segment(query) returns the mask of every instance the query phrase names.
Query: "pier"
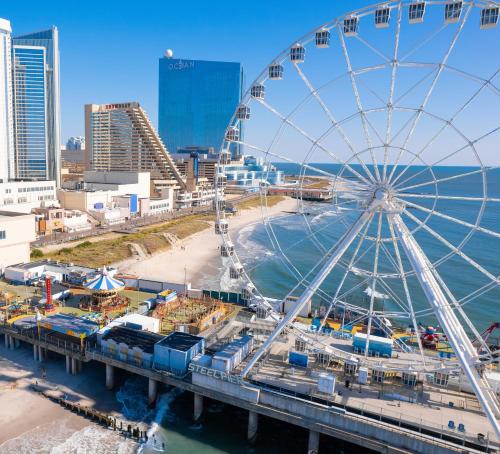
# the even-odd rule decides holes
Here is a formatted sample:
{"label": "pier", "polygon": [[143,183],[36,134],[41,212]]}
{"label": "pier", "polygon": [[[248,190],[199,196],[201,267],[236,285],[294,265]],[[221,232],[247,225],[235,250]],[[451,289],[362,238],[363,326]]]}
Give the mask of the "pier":
{"label": "pier", "polygon": [[193,419],[197,420],[205,415],[203,409],[204,399],[207,398],[248,410],[248,441],[252,442],[258,435],[259,415],[274,418],[309,430],[308,453],[318,452],[320,436],[330,436],[378,452],[404,453],[409,452],[431,453],[496,452],[500,445],[471,433],[445,433],[438,427],[426,426],[423,421],[420,425],[414,421],[357,407],[329,401],[272,386],[257,379],[242,380],[240,376],[228,374],[205,367],[191,364],[188,373],[183,376],[155,369],[154,365],[143,364],[139,361],[123,360],[104,353],[92,345],[68,341],[57,336],[47,335],[37,336],[35,330],[24,330],[5,325],[0,327],[0,335],[4,335],[5,348],[15,349],[23,343],[32,345],[34,361],[45,360],[48,351],[63,355],[66,360],[66,372],[76,374],[89,362],[96,361],[107,366],[104,379],[109,390],[114,387],[115,368],[145,377],[149,380],[148,399],[151,406],[156,402],[159,383],[194,393]]}

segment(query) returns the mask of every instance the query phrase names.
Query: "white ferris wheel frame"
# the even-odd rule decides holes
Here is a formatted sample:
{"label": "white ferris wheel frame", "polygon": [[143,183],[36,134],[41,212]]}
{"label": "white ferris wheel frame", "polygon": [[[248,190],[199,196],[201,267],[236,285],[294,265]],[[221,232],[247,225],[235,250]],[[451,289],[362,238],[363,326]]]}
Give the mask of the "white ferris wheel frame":
{"label": "white ferris wheel frame", "polygon": [[[314,40],[317,30],[336,31],[348,71],[336,78],[349,77],[358,112],[338,121],[319,95],[322,87],[315,88],[300,67],[301,61],[293,61],[292,65],[311,94],[289,114],[285,116],[263,98],[251,96],[251,89],[243,98],[241,106],[247,106],[252,99],[280,119],[281,125],[270,146],[266,149],[252,145],[238,136],[227,136],[221,149],[219,167],[224,170],[223,154],[230,153],[231,142],[253,149],[269,157],[287,162],[298,163],[272,149],[284,127],[291,127],[312,144],[300,168],[302,177],[308,169],[331,179],[334,191],[345,169],[358,179],[360,194],[366,194],[358,218],[328,251],[323,248],[324,256],[305,277],[295,268],[281,248],[270,223],[264,223],[294,274],[298,273],[298,283],[288,295],[301,288],[301,293],[294,308],[281,318],[254,285],[234,252],[229,253],[230,264],[241,269],[242,277],[249,283],[257,304],[266,309],[277,322],[277,327],[248,362],[241,375],[245,377],[285,329],[291,329],[306,337],[317,349],[345,359],[350,355],[322,342],[318,337],[297,328],[293,321],[314,294],[330,304],[322,323],[333,305],[340,304],[347,309],[350,305],[341,299],[340,291],[348,273],[353,270],[357,253],[365,240],[371,240],[375,249],[373,270],[365,272],[366,282],[371,281],[370,307],[364,314],[368,320],[365,360],[368,354],[372,319],[388,315],[374,310],[375,284],[386,278],[398,277],[402,280],[406,302],[401,304],[402,311],[389,314],[395,317],[408,316],[418,334],[416,317],[433,313],[437,318],[458,360],[435,365],[427,362],[417,334],[422,363],[416,369],[427,371],[445,366],[450,369],[460,366],[469,380],[478,400],[500,439],[500,426],[497,420],[500,410],[496,397],[488,382],[478,371],[482,359],[493,360],[486,343],[487,358],[478,354],[457,315],[457,313],[480,342],[482,338],[461,307],[500,283],[500,276],[495,276],[463,251],[463,247],[476,231],[500,239],[499,233],[480,225],[487,203],[499,203],[500,199],[489,197],[487,193],[487,173],[500,167],[485,167],[474,146],[500,129],[500,125],[477,138],[466,137],[453,122],[485,88],[500,97],[500,91],[492,81],[499,71],[484,79],[448,65],[448,60],[473,8],[500,7],[497,1],[459,1],[461,10],[455,33],[440,63],[424,63],[405,61],[423,42],[402,57],[398,56],[403,10],[411,4],[424,2],[394,1],[370,6],[342,16],[314,30],[283,51],[271,64],[281,65],[290,55],[293,46],[305,46]],[[389,58],[361,37],[355,37],[386,61],[382,64],[356,69],[352,67],[343,29],[344,19],[372,15],[381,7],[397,12],[393,55]],[[479,83],[477,91],[448,119],[437,116],[426,109],[438,81],[445,70]],[[489,283],[458,301],[439,274],[437,267],[449,258],[459,256],[488,279]],[[402,107],[394,97],[398,67],[425,67],[434,69],[416,84],[433,77],[419,108]],[[356,77],[361,74],[382,69],[391,68],[389,96],[382,108],[364,109]],[[292,120],[293,115],[309,97],[314,97],[332,124],[320,138],[312,137]],[[466,148],[471,149],[479,169],[444,178],[435,178],[432,168]],[[483,197],[463,197],[438,194],[438,183],[480,173]],[[429,165],[423,161],[422,154],[448,128],[453,129],[466,144]],[[435,205],[439,199],[479,202],[480,206],[474,224],[438,211]],[[423,116],[429,116],[442,123],[442,127],[419,152],[412,153],[406,148]],[[470,229],[458,246],[452,244],[426,223],[433,216]],[[421,229],[451,251],[435,262],[430,261],[412,234]],[[336,175],[305,162],[313,149],[320,149],[343,168]],[[356,116],[360,118],[367,149],[360,151],[356,150],[342,126]],[[414,311],[407,280],[410,275],[417,277],[430,306],[428,310]],[[352,153],[348,162],[340,158],[320,142],[333,131],[337,132]],[[385,243],[392,244],[395,252],[394,264],[399,273],[382,275],[378,273],[378,262]],[[333,299],[319,288],[332,270],[341,263],[346,271]],[[370,112],[387,111],[385,138],[381,138],[370,122]],[[392,118],[397,109],[413,112],[407,124],[394,134]],[[217,223],[225,222],[224,197],[216,191]],[[435,194],[401,194],[405,191],[433,185]],[[423,163],[425,168],[420,172],[403,177],[414,162]],[[344,254],[359,236],[359,242],[348,264],[343,258]],[[414,178],[428,170],[433,178],[423,183],[410,183]],[[251,86],[264,86],[269,73],[267,67]],[[393,140],[409,126],[402,147],[393,147]],[[375,148],[384,148],[384,159],[381,170],[373,152]],[[226,248],[234,248],[227,231],[219,231]],[[397,157],[389,171],[389,148],[398,148]],[[434,199],[432,209],[408,199]],[[389,226],[390,236],[382,238],[380,229],[384,218]],[[239,128],[240,121],[235,114],[228,128],[228,133]],[[377,225],[377,237],[370,237],[367,232],[373,220]],[[430,0],[425,2],[425,8],[454,2]],[[403,222],[402,213],[418,225],[412,230]],[[401,258],[403,252],[413,268],[406,272]],[[423,221],[410,212],[409,207],[427,215]],[[315,242],[315,235],[306,219],[308,238]],[[407,152],[413,156],[407,164],[401,164],[401,158]],[[374,147],[372,139],[373,132],[384,146]],[[221,172],[216,175],[217,188],[224,181]],[[371,160],[368,165],[361,157],[368,153]],[[358,306],[351,306],[355,311],[363,313]],[[265,205],[265,189],[260,194]],[[360,165],[362,170],[356,170],[351,164]],[[430,40],[441,30],[439,29],[426,40]],[[406,96],[414,86],[398,98]],[[359,200],[354,199],[351,203],[359,205]],[[304,189],[302,178],[299,192]]]}

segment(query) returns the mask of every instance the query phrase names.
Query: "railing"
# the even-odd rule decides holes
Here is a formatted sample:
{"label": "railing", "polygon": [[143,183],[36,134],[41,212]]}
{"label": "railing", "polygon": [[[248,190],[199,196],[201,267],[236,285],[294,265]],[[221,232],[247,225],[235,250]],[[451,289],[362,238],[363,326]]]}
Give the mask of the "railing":
{"label": "railing", "polygon": [[41,247],[52,244],[58,244],[70,241],[74,241],[93,236],[97,236],[106,234],[118,229],[124,228],[128,229],[150,225],[166,221],[180,218],[194,214],[206,214],[214,212],[210,205],[182,209],[161,214],[129,219],[129,220],[115,224],[92,228],[84,231],[72,232],[55,233],[41,237],[31,243],[31,247]]}
{"label": "railing", "polygon": [[498,443],[491,443],[490,437],[495,438],[491,432],[487,432],[483,437],[474,436],[466,432],[461,432],[450,430],[446,425],[426,424],[425,418],[416,418],[412,417],[407,413],[395,412],[383,407],[362,403],[359,405],[353,404],[347,405],[326,399],[313,394],[304,394],[256,380],[248,379],[247,381],[257,386],[262,389],[279,394],[285,397],[292,397],[331,408],[341,409],[352,415],[358,415],[362,416],[415,432],[426,435],[459,445],[471,447],[477,450],[487,452],[496,451],[500,446]]}

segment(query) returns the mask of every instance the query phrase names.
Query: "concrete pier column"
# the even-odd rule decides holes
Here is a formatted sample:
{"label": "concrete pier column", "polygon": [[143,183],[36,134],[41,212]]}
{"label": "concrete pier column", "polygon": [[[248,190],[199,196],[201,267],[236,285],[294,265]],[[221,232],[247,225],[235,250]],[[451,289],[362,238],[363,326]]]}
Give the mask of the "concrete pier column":
{"label": "concrete pier column", "polygon": [[33,355],[34,361],[38,361],[38,348],[34,343],[33,348]]}
{"label": "concrete pier column", "polygon": [[148,405],[150,406],[154,406],[156,401],[157,395],[157,381],[151,378],[149,378],[148,389]]}
{"label": "concrete pier column", "polygon": [[319,432],[318,432],[311,430],[309,431],[308,450],[308,454],[317,454],[319,450]]}
{"label": "concrete pier column", "polygon": [[38,347],[38,352],[39,350],[38,359],[41,362],[45,360],[45,352],[43,347],[39,346]]}
{"label": "concrete pier column", "polygon": [[106,364],[106,388],[109,390],[113,389],[114,385],[114,368],[112,365]]}
{"label": "concrete pier column", "polygon": [[15,339],[11,336],[9,336],[9,348],[12,350],[14,350],[15,346]]}
{"label": "concrete pier column", "polygon": [[81,361],[73,357],[71,359],[72,365],[71,363],[72,373],[74,375],[78,374],[81,370]]}
{"label": "concrete pier column", "polygon": [[19,339],[15,338],[14,340],[14,344],[15,348],[19,348],[20,347],[20,343],[21,341]]}
{"label": "concrete pier column", "polygon": [[71,357],[68,355],[66,355],[66,372],[67,374],[71,374],[72,372],[72,364]]}
{"label": "concrete pier column", "polygon": [[10,336],[6,334],[5,333],[4,340],[6,349],[7,347],[8,349],[10,344],[8,343],[10,342],[9,339]]}
{"label": "concrete pier column", "polygon": [[248,429],[247,436],[248,441],[252,443],[256,440],[258,427],[258,413],[251,411],[249,411]]}
{"label": "concrete pier column", "polygon": [[194,420],[197,421],[200,419],[203,412],[203,396],[195,393],[194,396]]}

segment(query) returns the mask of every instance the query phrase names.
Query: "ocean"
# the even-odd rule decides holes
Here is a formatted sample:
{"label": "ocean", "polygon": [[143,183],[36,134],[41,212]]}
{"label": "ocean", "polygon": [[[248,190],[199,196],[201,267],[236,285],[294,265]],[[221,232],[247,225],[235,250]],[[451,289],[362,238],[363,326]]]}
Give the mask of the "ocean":
{"label": "ocean", "polygon": [[[76,433],[70,433],[62,424],[38,436],[35,429],[32,434],[16,444],[16,452],[33,452],[34,447],[39,446],[39,452],[56,453],[122,453],[218,454],[231,453],[254,454],[283,453],[292,454],[306,452],[308,434],[305,430],[263,417],[259,417],[258,440],[252,445],[246,442],[248,413],[241,409],[206,400],[204,406],[204,416],[200,424],[193,424],[193,395],[173,389],[161,389],[156,408],[152,410],[147,407],[147,382],[140,377],[127,377],[116,394],[124,415],[131,420],[149,422],[149,443],[142,445],[119,437],[114,433],[95,426],[90,426]],[[282,298],[298,282],[288,263],[284,264],[278,245],[299,272],[306,274],[343,233],[347,225],[356,218],[357,212],[338,210],[330,203],[306,203],[298,208],[303,214],[285,214],[272,220],[273,233],[269,236],[269,224],[261,222],[243,228],[233,237],[238,255],[259,291],[268,296]],[[456,299],[463,299],[487,283],[488,279],[461,258],[451,257],[438,266],[439,273]],[[464,252],[496,276],[500,275],[498,239],[477,232],[463,248]],[[496,320],[492,308],[498,307],[499,291],[495,288],[463,306],[467,314],[480,332]],[[446,181],[439,185],[439,195],[452,196],[482,197],[481,174],[473,174],[468,177]],[[476,201],[439,200],[436,209],[441,213],[474,223],[478,212]],[[452,244],[458,245],[470,229],[441,218],[429,220],[429,226]],[[433,237],[420,233],[414,234],[422,248],[433,262],[438,261],[449,252],[449,248]],[[347,296],[350,303],[365,307],[368,301],[362,276],[354,274],[345,284],[347,289],[359,286]],[[414,276],[408,276],[408,282],[416,310],[423,311],[420,320],[426,323],[435,323],[432,315],[425,312],[427,305]],[[357,453],[360,449],[324,436],[319,447],[321,453]],[[500,210],[497,202],[488,202],[480,225],[496,231],[500,224]],[[500,197],[500,170],[488,172],[487,192],[489,197]],[[206,286],[215,288],[221,286],[238,289],[228,278],[227,270],[222,265],[220,275],[206,280]],[[467,167],[442,167],[434,169],[436,178],[442,179],[461,173],[473,172],[478,169]],[[331,278],[322,288],[324,295],[333,293],[343,273],[342,269],[333,272]],[[300,172],[299,166],[279,163],[278,167],[290,176]],[[377,310],[398,310],[392,301],[383,299],[377,302]],[[370,266],[374,259],[369,251],[357,266],[361,269]],[[318,168],[335,174],[338,170],[338,165],[317,164]],[[424,181],[430,176],[425,173],[412,180],[411,184]],[[325,299],[314,300],[315,309],[325,304]],[[421,205],[428,208],[429,202],[418,200]],[[423,169],[415,167],[410,172],[417,173]],[[423,187],[428,194],[433,193],[429,187]],[[383,287],[379,293],[389,293]],[[402,291],[394,284],[395,292]],[[346,226],[341,221],[341,217],[345,217]],[[412,209],[412,214],[423,218]]]}
{"label": "ocean", "polygon": [[[309,272],[328,249],[332,247],[358,215],[359,211],[351,211],[353,204],[340,205],[340,210],[335,209],[334,203],[303,202],[297,204],[297,210],[305,214],[289,214],[244,228],[233,239],[238,255],[250,277],[261,293],[269,297],[282,298],[298,283],[296,270],[304,276]],[[468,301],[471,294],[492,281],[461,257],[453,255],[438,265],[437,270],[457,301]],[[441,182],[438,186],[439,195],[446,197],[483,197],[482,174],[473,167],[438,167],[433,170],[437,181],[461,174],[470,173],[464,177]],[[500,262],[498,258],[500,239],[481,232],[475,232],[462,247],[462,252],[495,276],[500,276]],[[490,290],[463,306],[465,312],[481,333],[495,320],[491,311],[500,298],[500,288],[494,285]],[[460,201],[452,199],[439,199],[435,208],[440,213],[475,225],[482,204],[475,201]],[[471,229],[441,217],[432,216],[426,224],[453,246],[459,246]],[[371,281],[362,284],[365,279],[361,272],[357,274],[350,273],[343,286],[347,302],[367,308],[370,299],[365,292]],[[448,246],[421,228],[414,234],[420,246],[432,262],[440,261],[452,252]],[[407,279],[415,310],[422,315],[418,318],[424,323],[436,323],[414,274]],[[344,274],[344,268],[338,266],[322,287],[323,294],[312,302],[314,307],[326,306],[329,300],[326,295],[333,295]],[[486,202],[479,225],[494,231],[500,231],[500,202]],[[489,198],[500,198],[500,168],[486,172],[487,178],[485,187]],[[388,242],[379,256],[379,272],[395,273],[397,268],[390,258],[394,253],[392,242]],[[401,279],[388,279],[384,287],[378,287],[379,293],[391,297],[390,289],[405,302]],[[393,298],[377,301],[376,310],[402,312]],[[356,268],[372,270],[375,246],[356,264]],[[300,171],[298,164],[276,163],[277,167],[288,175],[298,175]],[[402,186],[412,186],[429,181],[430,175],[426,170]],[[332,164],[313,164],[319,169],[334,174],[338,172],[340,166]],[[407,198],[427,209],[432,208],[432,199]],[[408,191],[434,195],[434,186],[423,186]],[[428,213],[410,208],[409,212],[423,223]],[[415,166],[410,169],[400,181],[415,175],[424,168]],[[410,271],[410,264],[405,260],[404,253],[399,245],[405,271]],[[416,228],[418,224],[403,216],[409,228]],[[382,235],[391,238],[389,229],[382,223]],[[368,235],[376,233],[376,222],[372,222]],[[364,244],[357,255],[362,256]],[[403,317],[398,323],[406,323]],[[226,275],[222,281],[228,283]],[[357,290],[348,292],[358,286]]]}
{"label": "ocean", "polygon": [[[323,250],[331,247],[347,228],[339,219],[345,211],[336,211],[331,203],[305,203],[296,208],[307,215],[285,214],[270,221],[274,231],[269,233],[269,223],[259,222],[241,229],[232,238],[241,261],[259,291],[270,297],[283,298],[297,282],[289,264],[284,264],[278,245],[296,269],[305,275],[319,259]],[[159,410],[161,422],[156,429],[157,438],[166,444],[163,450],[158,442],[156,448],[150,443],[141,450],[146,453],[163,452],[181,454],[194,453],[212,454],[227,453],[304,453],[307,445],[307,432],[266,418],[259,419],[259,438],[254,446],[245,443],[248,412],[216,403],[208,403],[205,408],[206,416],[200,427],[192,424],[193,401],[189,392],[172,397],[174,390],[162,398],[169,402],[167,410]],[[451,257],[438,266],[440,274],[456,299],[465,298],[489,281],[461,258]],[[476,233],[463,248],[464,252],[496,276],[500,275],[499,246],[500,239]],[[464,305],[465,312],[480,332],[496,320],[491,307],[497,307],[500,293],[497,287]],[[439,194],[446,196],[482,197],[483,188],[481,173],[439,183]],[[477,202],[444,199],[437,204],[436,209],[445,214],[475,224],[478,212]],[[441,218],[435,218],[428,225],[453,245],[458,245],[470,229]],[[429,235],[415,233],[419,244],[433,262],[450,252],[449,248]],[[500,204],[493,202],[486,205],[480,225],[498,232],[500,223]],[[319,452],[356,453],[359,449],[332,439],[323,439]],[[222,286],[238,290],[238,286],[228,278],[227,261],[217,279],[207,278],[206,286],[215,288]],[[416,295],[413,301],[416,310],[425,311],[428,307],[414,276],[407,279],[410,291]],[[439,167],[434,169],[436,179],[448,178],[454,175],[477,171],[472,167]],[[487,191],[488,197],[500,197],[500,170],[488,172]],[[347,297],[350,303],[366,307],[368,300],[365,284]],[[326,293],[332,294],[344,270],[332,273],[332,277],[321,289]],[[277,167],[288,175],[299,175],[300,167],[292,164],[276,163]],[[340,166],[329,164],[314,164],[321,170],[336,174]],[[398,309],[390,301],[382,300],[375,309],[384,310]],[[427,171],[404,185],[421,183],[430,179]],[[343,285],[350,289],[363,281],[355,275]],[[436,323],[432,315],[424,313],[419,319],[423,323]],[[368,253],[358,267],[371,265],[374,258]],[[405,178],[420,172],[422,168],[413,166]],[[346,223],[354,220],[358,214],[346,212]],[[326,302],[317,298],[313,307],[318,308]],[[434,193],[427,185],[422,192]],[[429,202],[418,200],[425,207],[429,207]],[[395,321],[405,325],[408,320],[402,319]],[[414,209],[411,213],[424,220]]]}

